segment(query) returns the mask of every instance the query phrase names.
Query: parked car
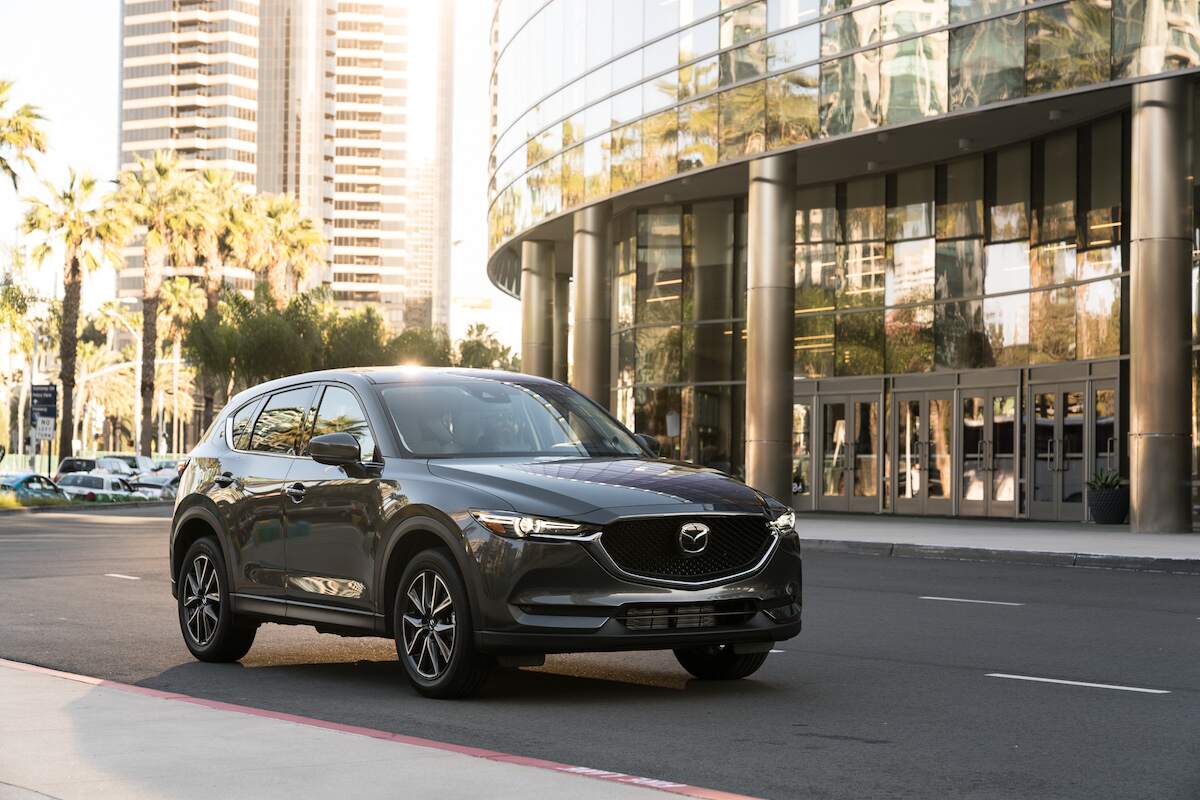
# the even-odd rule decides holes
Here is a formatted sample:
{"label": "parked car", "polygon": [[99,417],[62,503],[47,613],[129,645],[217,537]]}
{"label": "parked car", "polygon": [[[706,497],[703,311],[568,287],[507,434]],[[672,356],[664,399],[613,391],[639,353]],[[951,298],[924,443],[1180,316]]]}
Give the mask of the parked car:
{"label": "parked car", "polygon": [[97,468],[96,458],[89,458],[70,457],[61,459],[54,479],[57,483],[64,476],[71,473],[84,472],[91,472]]}
{"label": "parked car", "polygon": [[77,500],[104,502],[133,501],[148,499],[146,494],[135,490],[127,480],[119,476],[100,473],[72,473],[63,477],[59,485],[69,498]]}
{"label": "parked car", "polygon": [[10,494],[20,501],[66,499],[64,491],[48,478],[36,473],[5,473],[0,475],[0,493]]}
{"label": "parked car", "polygon": [[[147,456],[135,454],[109,454],[102,457],[102,461],[115,460],[125,464],[127,474],[134,475],[151,472],[155,470],[155,462]],[[117,472],[117,470],[111,470],[110,471]]]}
{"label": "parked car", "polygon": [[761,667],[774,642],[796,636],[801,628],[801,556],[794,515],[786,505],[716,470],[655,458],[646,439],[633,435],[594,402],[558,382],[524,375],[478,370],[380,368],[312,373],[273,381],[237,394],[192,453],[181,480],[170,537],[171,576],[184,643],[200,661],[234,661],[248,653],[261,621],[311,625],[321,632],[392,637],[410,683],[428,697],[454,697],[472,693],[495,664],[539,664],[549,652],[672,649],[681,666],[700,679],[737,679]]}
{"label": "parked car", "polygon": [[134,490],[141,492],[146,495],[149,500],[171,500],[175,498],[180,478],[176,471],[166,475],[157,472],[138,476],[131,484]]}

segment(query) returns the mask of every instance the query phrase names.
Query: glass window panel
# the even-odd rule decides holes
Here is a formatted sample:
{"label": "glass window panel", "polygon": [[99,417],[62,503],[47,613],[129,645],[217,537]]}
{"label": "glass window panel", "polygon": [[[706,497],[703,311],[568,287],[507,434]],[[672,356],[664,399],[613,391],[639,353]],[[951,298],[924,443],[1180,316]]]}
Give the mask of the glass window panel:
{"label": "glass window panel", "polygon": [[764,80],[721,92],[719,96],[720,112],[719,134],[720,138],[719,159],[724,160],[762,152],[765,148],[766,99]]}
{"label": "glass window panel", "polygon": [[831,243],[797,244],[796,251],[795,282],[796,286],[795,306],[796,310],[819,311],[828,311],[834,309],[837,278],[836,244]]}
{"label": "glass window panel", "polygon": [[885,320],[886,365],[888,373],[912,373],[929,371],[933,368],[934,346],[934,317],[933,307],[928,305],[887,310]]}
{"label": "glass window panel", "polygon": [[636,86],[610,98],[611,120],[613,125],[621,125],[642,115],[642,90],[641,86]]}
{"label": "glass window panel", "polygon": [[949,19],[950,24],[954,25],[975,19],[1019,8],[1024,4],[1022,0],[950,0]]}
{"label": "glass window panel", "polygon": [[585,4],[587,8],[586,21],[586,65],[589,69],[607,60],[612,54],[612,31],[613,15],[612,0],[597,0]]}
{"label": "glass window panel", "polygon": [[631,188],[642,182],[642,152],[641,133],[642,127],[640,123],[634,123],[613,131],[611,135],[611,191],[616,192]]}
{"label": "glass window panel", "polygon": [[880,40],[885,41],[947,25],[948,9],[948,0],[889,0],[882,5],[880,20]]}
{"label": "glass window panel", "polygon": [[720,9],[720,0],[679,0],[679,9],[680,13],[679,24],[684,26],[694,21],[713,14]]}
{"label": "glass window panel", "polygon": [[618,327],[628,327],[635,324],[634,309],[636,290],[636,271],[619,275],[616,282],[617,302],[617,321]]}
{"label": "glass window panel", "polygon": [[647,182],[661,179],[675,174],[677,170],[677,151],[678,139],[677,112],[673,109],[668,111],[648,117],[642,121],[643,150],[642,173],[643,180]]}
{"label": "glass window panel", "polygon": [[836,303],[839,308],[878,306],[883,304],[886,279],[886,246],[883,241],[873,242],[853,243],[837,246],[839,279]]}
{"label": "glass window panel", "polygon": [[938,165],[937,172],[936,236],[943,239],[952,238],[981,236],[983,232],[984,162],[982,157],[972,157]]}
{"label": "glass window panel", "polygon": [[562,122],[562,142],[564,147],[580,143],[585,137],[585,114],[581,111],[569,117]]}
{"label": "glass window panel", "polygon": [[768,0],[767,25],[769,31],[775,31],[787,28],[815,19],[819,13],[819,0]]}
{"label": "glass window panel", "polygon": [[868,4],[873,0],[821,0],[821,5],[820,14],[825,15]]}
{"label": "glass window panel", "polygon": [[1030,281],[1032,287],[1048,286],[1075,280],[1077,260],[1076,249],[1073,244],[1058,243],[1039,247],[1032,251],[1030,263],[1031,270]]}
{"label": "glass window panel", "polygon": [[1040,143],[1040,198],[1035,199],[1031,238],[1038,242],[1051,242],[1076,238],[1076,138],[1073,130],[1049,137]]}
{"label": "glass window panel", "polygon": [[1111,279],[1082,284],[1077,289],[1077,356],[1081,359],[1092,359],[1121,355],[1121,279]]}
{"label": "glass window panel", "polygon": [[737,49],[723,52],[719,55],[720,67],[719,81],[721,86],[727,86],[742,81],[762,76],[766,71],[766,48],[765,41],[758,41]]}
{"label": "glass window panel", "polygon": [[571,208],[584,202],[585,197],[584,188],[585,184],[584,169],[584,147],[580,145],[565,151],[562,155],[562,202],[563,208]]}
{"label": "glass window panel", "polygon": [[646,46],[642,52],[642,76],[648,77],[673,69],[677,66],[679,45],[677,36],[668,36]]}
{"label": "glass window panel", "polygon": [[996,366],[1026,366],[1029,362],[1029,294],[1017,294],[998,297],[988,297],[983,302],[985,331],[988,355],[992,364]]}
{"label": "glass window panel", "polygon": [[1068,89],[1108,81],[1110,71],[1111,0],[1072,0],[1064,4],[1036,8],[1026,12],[1026,94],[1031,95]]}
{"label": "glass window panel", "polygon": [[871,240],[882,240],[885,235],[886,182],[883,176],[856,179],[845,183],[845,228],[843,232],[847,242]]}
{"label": "glass window panel", "polygon": [[934,296],[936,243],[933,238],[918,240],[911,240],[888,245],[891,252],[887,263],[885,302],[887,306],[931,301]]}
{"label": "glass window panel", "polygon": [[662,388],[637,387],[634,391],[634,410],[635,430],[653,437],[657,441],[660,457],[678,460],[682,456],[681,443],[681,436],[683,425],[681,410],[681,391],[678,387]]}
{"label": "glass window panel", "polygon": [[877,42],[879,38],[879,6],[873,6],[825,20],[821,24],[821,56],[836,55],[844,51],[857,49]]}
{"label": "glass window panel", "polygon": [[1023,14],[1016,14],[950,30],[949,77],[949,102],[951,110],[970,108],[1020,97],[1024,94],[1025,27]]}
{"label": "glass window panel", "polygon": [[678,112],[678,168],[680,172],[716,163],[718,142],[718,107],[715,95],[680,106]]}
{"label": "glass window panel", "polygon": [[635,341],[635,331],[631,330],[620,331],[618,342],[618,375],[617,380],[618,386],[633,386],[635,381],[636,352]]}
{"label": "glass window panel", "polygon": [[887,209],[887,238],[891,241],[932,237],[933,229],[935,172],[933,168],[921,168],[897,173],[891,177],[894,195]]}
{"label": "glass window panel", "polygon": [[697,386],[684,388],[682,392],[682,457],[687,461],[736,475],[742,470],[742,450],[744,443],[742,428],[744,417],[744,390],[740,387]]}
{"label": "glass window panel", "polygon": [[816,379],[832,375],[834,370],[834,319],[833,315],[801,314],[795,317],[794,360],[794,375],[799,378]]}
{"label": "glass window panel", "polygon": [[978,300],[938,304],[934,308],[934,368],[954,370],[989,367],[994,365],[984,327],[983,302]]}
{"label": "glass window panel", "polygon": [[880,115],[884,124],[897,124],[944,113],[947,106],[947,63],[948,33],[944,31],[919,38],[883,46],[880,62],[881,87],[880,92]]}
{"label": "glass window panel", "polygon": [[832,185],[806,188],[796,191],[796,239],[797,243],[836,242],[839,237],[837,203],[837,187]]}
{"label": "glass window panel", "polygon": [[[613,0],[613,54],[624,52],[640,44],[643,40],[643,0]],[[657,0],[649,0],[649,4],[653,4]]]}
{"label": "glass window panel", "polygon": [[310,436],[316,436],[334,433],[350,433],[358,442],[362,460],[367,461],[375,461],[376,444],[369,424],[355,395],[346,389],[331,385],[324,391]]}
{"label": "glass window panel", "polygon": [[1063,287],[1055,289],[1030,293],[1029,299],[1031,363],[1056,363],[1074,360],[1076,348],[1075,312],[1076,300],[1074,287]]}
{"label": "glass window panel", "polygon": [[715,56],[682,68],[678,72],[678,91],[680,100],[707,93],[717,88],[719,80],[719,69],[718,58]]}
{"label": "glass window panel", "polygon": [[713,18],[686,29],[679,36],[678,63],[682,64],[709,53],[714,52],[720,48],[719,41],[720,37],[719,20]]}
{"label": "glass window panel", "polygon": [[254,423],[249,450],[296,455],[307,416],[313,401],[315,389],[312,385],[271,395]]}
{"label": "glass window panel", "polygon": [[734,203],[722,200],[694,204],[684,218],[684,272],[685,320],[729,319],[738,316],[733,299],[739,292],[736,264],[734,228],[735,224]]}
{"label": "glass window panel", "polygon": [[884,369],[883,336],[883,311],[871,311],[836,315],[836,328],[835,375],[840,376],[871,375],[882,374]]}
{"label": "glass window panel", "polygon": [[856,401],[852,403],[854,424],[853,461],[853,495],[857,497],[877,497],[879,483],[879,458],[878,454],[879,430],[879,401]]}
{"label": "glass window panel", "polygon": [[1115,275],[1122,271],[1121,249],[1119,245],[1106,248],[1085,251],[1079,254],[1079,279],[1083,280],[1108,275]]}
{"label": "glass window panel", "polygon": [[1121,117],[1115,116],[1093,123],[1088,130],[1088,164],[1087,168],[1088,190],[1084,202],[1086,220],[1085,243],[1088,247],[1106,246],[1122,240],[1122,168],[1123,158]]}
{"label": "glass window panel", "polygon": [[643,76],[642,51],[638,50],[618,59],[610,64],[608,68],[611,73],[611,85],[613,90],[618,90],[631,84],[639,82]]}
{"label": "glass window panel", "polygon": [[811,400],[794,403],[793,410],[792,445],[793,483],[792,491],[794,495],[807,496],[812,495],[812,423],[812,404]]}
{"label": "glass window panel", "polygon": [[1010,243],[987,245],[984,251],[984,285],[986,294],[997,294],[1014,291],[1027,290],[1030,286],[1030,254],[1028,242],[1010,242]]}
{"label": "glass window panel", "polygon": [[877,127],[879,119],[879,50],[869,50],[849,56],[821,63],[820,122],[822,136],[831,136]]}
{"label": "glass window panel", "polygon": [[589,140],[583,144],[584,188],[584,197],[587,202],[604,197],[610,192],[610,178],[609,137],[603,136]]}
{"label": "glass window panel", "polygon": [[650,326],[635,329],[637,349],[635,378],[637,384],[647,384],[676,383],[681,382],[682,346],[682,328],[678,326]]}
{"label": "glass window panel", "polygon": [[648,114],[675,105],[678,95],[677,71],[671,71],[648,81],[642,85],[642,113]]}
{"label": "glass window panel", "polygon": [[989,241],[996,242],[1027,238],[1029,234],[1028,213],[1030,198],[1030,150],[1028,145],[1019,145],[998,152],[988,158],[989,184],[992,196],[988,198]]}
{"label": "glass window panel", "polygon": [[816,64],[769,78],[766,82],[767,102],[766,135],[766,148],[770,150],[817,138],[818,134],[818,97],[819,69]]}
{"label": "glass window panel", "polygon": [[584,125],[583,136],[587,138],[597,135],[609,129],[612,123],[611,101],[606,98],[587,108],[583,113],[583,119]]}
{"label": "glass window panel", "polygon": [[534,168],[530,173],[528,181],[532,205],[532,213],[535,220],[540,220],[558,213],[562,207],[562,157],[555,157]]}
{"label": "glass window panel", "polygon": [[767,40],[767,72],[775,72],[800,64],[816,61],[819,57],[819,28],[815,24],[807,27],[796,29]]}
{"label": "glass window panel", "polygon": [[720,48],[727,48],[736,46],[766,33],[766,0],[760,0],[724,14],[720,18]]}
{"label": "glass window panel", "polygon": [[822,413],[822,447],[821,494],[829,497],[846,496],[846,478],[850,471],[846,469],[847,457],[846,424],[846,404],[842,402],[833,402],[823,401],[821,405]]}
{"label": "glass window panel", "polygon": [[938,241],[935,259],[935,298],[940,300],[981,295],[984,290],[984,246],[981,239],[964,239],[952,241]]}
{"label": "glass window panel", "polygon": [[680,25],[680,0],[646,0],[644,7],[644,35],[647,40],[674,30]]}
{"label": "glass window panel", "polygon": [[1113,78],[1142,76],[1192,67],[1200,66],[1200,15],[1193,0],[1113,0]]}

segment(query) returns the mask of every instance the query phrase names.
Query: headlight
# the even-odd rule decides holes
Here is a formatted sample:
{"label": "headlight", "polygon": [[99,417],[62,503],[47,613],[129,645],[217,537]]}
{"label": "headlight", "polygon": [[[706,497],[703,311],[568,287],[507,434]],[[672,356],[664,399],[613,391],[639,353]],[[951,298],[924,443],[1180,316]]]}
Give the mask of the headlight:
{"label": "headlight", "polygon": [[549,519],[503,511],[471,511],[472,516],[483,526],[493,533],[510,538],[575,539],[588,536],[596,531],[581,524]]}
{"label": "headlight", "polygon": [[796,519],[794,510],[786,510],[768,524],[772,530],[781,535],[787,535],[795,532],[795,523]]}

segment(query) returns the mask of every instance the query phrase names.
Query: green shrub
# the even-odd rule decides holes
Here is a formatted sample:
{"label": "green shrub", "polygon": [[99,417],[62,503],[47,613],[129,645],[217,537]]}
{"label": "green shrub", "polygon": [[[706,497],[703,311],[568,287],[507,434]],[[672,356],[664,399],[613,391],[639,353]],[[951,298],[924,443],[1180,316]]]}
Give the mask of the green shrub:
{"label": "green shrub", "polygon": [[1120,488],[1121,484],[1121,478],[1119,472],[1115,470],[1101,469],[1094,474],[1087,482],[1088,489],[1094,491],[1107,490]]}

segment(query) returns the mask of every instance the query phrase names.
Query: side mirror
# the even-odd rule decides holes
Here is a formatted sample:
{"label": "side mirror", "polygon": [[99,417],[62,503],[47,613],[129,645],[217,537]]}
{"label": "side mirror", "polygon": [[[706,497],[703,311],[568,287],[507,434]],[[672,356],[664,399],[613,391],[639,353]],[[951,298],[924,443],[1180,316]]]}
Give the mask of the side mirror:
{"label": "side mirror", "polygon": [[308,447],[311,458],[318,463],[333,466],[346,466],[357,465],[361,463],[361,452],[358,440],[349,433],[341,432],[317,435],[310,440]]}
{"label": "side mirror", "polygon": [[657,458],[660,454],[660,449],[658,440],[650,435],[643,433],[635,433],[634,436],[641,446],[651,454]]}

